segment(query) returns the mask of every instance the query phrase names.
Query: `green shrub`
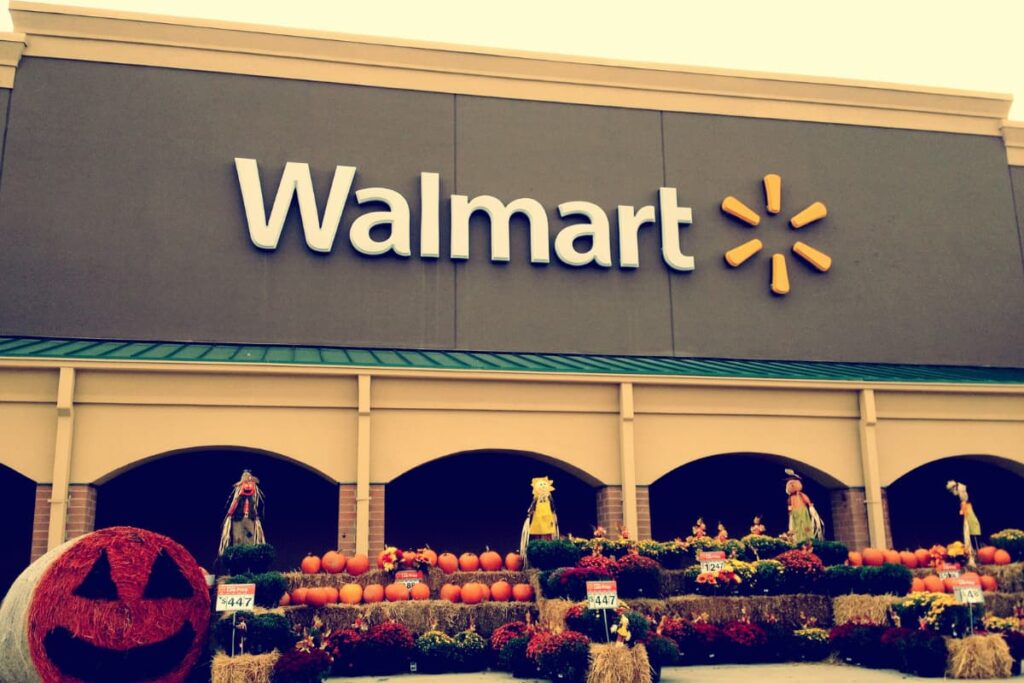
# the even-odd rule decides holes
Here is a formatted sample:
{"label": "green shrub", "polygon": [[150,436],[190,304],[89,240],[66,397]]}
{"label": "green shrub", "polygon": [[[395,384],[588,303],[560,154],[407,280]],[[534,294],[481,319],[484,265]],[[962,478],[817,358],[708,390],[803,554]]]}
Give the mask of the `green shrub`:
{"label": "green shrub", "polygon": [[512,638],[505,643],[498,656],[498,669],[511,672],[514,678],[527,679],[535,677],[538,673],[535,663],[526,654],[531,637],[530,633],[522,636]]}
{"label": "green shrub", "polygon": [[[276,649],[282,651],[292,648],[298,639],[292,629],[290,621],[282,615],[270,613],[256,615],[251,612],[236,612],[235,617],[236,623],[245,622],[245,631],[239,630],[235,636],[236,653],[240,646],[240,635],[244,634],[244,646],[246,654],[261,654],[270,652]],[[231,653],[232,631],[232,620],[228,618],[219,620],[214,627],[214,639],[222,650]]]}
{"label": "green shrub", "polygon": [[456,634],[452,639],[456,649],[456,671],[465,672],[475,672],[482,671],[487,668],[488,660],[488,641],[474,631],[463,631]]}
{"label": "green shrub", "polygon": [[830,634],[830,640],[833,648],[841,659],[847,662],[872,668],[887,668],[895,664],[888,655],[890,651],[882,646],[882,637],[888,628],[884,626],[848,623],[833,628]]}
{"label": "green shrub", "polygon": [[589,650],[590,640],[583,634],[572,631],[565,631],[546,637],[536,650],[536,663],[539,674],[545,678],[572,683],[584,683],[589,667]]}
{"label": "green shrub", "polygon": [[550,570],[562,567],[574,567],[584,553],[583,549],[568,539],[558,539],[544,540],[540,539],[530,541],[527,547],[527,564],[532,568],[543,570]]}
{"label": "green shrub", "polygon": [[231,575],[246,573],[258,574],[268,570],[276,558],[275,548],[269,544],[256,544],[254,545],[241,545],[229,546],[220,558],[223,565]]}
{"label": "green shrub", "polygon": [[680,542],[674,541],[667,542],[641,541],[637,547],[638,553],[643,556],[648,557],[656,561],[663,567],[667,569],[680,569],[686,555],[685,545]]}
{"label": "green shrub", "polygon": [[1024,530],[1010,528],[1002,530],[994,534],[990,538],[991,544],[996,547],[1006,550],[1010,555],[1013,561],[1020,561],[1024,560]]}
{"label": "green shrub", "polygon": [[748,561],[754,561],[760,559],[772,559],[784,552],[793,549],[793,545],[787,541],[782,539],[763,535],[751,535],[744,536],[742,540],[745,548]]}
{"label": "green shrub", "polygon": [[821,560],[826,567],[831,566],[842,565],[847,561],[849,553],[847,546],[837,541],[832,541],[812,539],[812,550]]}
{"label": "green shrub", "polygon": [[[563,567],[554,570],[541,572],[538,578],[545,598],[565,598],[575,601],[586,599],[586,582],[606,580],[613,578],[607,570],[577,567]],[[620,583],[619,591],[621,596],[622,592]],[[660,572],[658,576],[660,582]]]}
{"label": "green shrub", "polygon": [[679,662],[680,652],[678,646],[673,640],[664,636],[656,634],[651,634],[648,639],[645,645],[652,668],[656,667],[660,670],[663,666],[674,666]]}
{"label": "green shrub", "polygon": [[831,596],[835,596],[856,593],[860,592],[862,568],[853,566],[837,565],[826,568],[824,578],[825,592]]}
{"label": "green shrub", "polygon": [[786,592],[793,593],[813,593],[820,590],[820,585],[825,575],[824,567],[819,558],[812,552],[807,552],[802,549],[795,549],[783,553],[776,558],[782,565],[784,569],[783,582]]}
{"label": "green shrub", "polygon": [[930,631],[915,630],[909,633],[897,644],[897,649],[899,658],[898,669],[902,672],[916,676],[941,678],[945,676],[948,654],[945,640],[942,636]]}
{"label": "green shrub", "polygon": [[753,563],[753,574],[750,581],[750,594],[774,595],[780,592],[784,583],[784,569],[782,564],[776,560],[760,560]]}
{"label": "green shrub", "polygon": [[898,596],[905,596],[910,590],[913,577],[911,570],[904,566],[886,563],[879,567],[861,567],[861,592],[876,595],[892,594]]}
{"label": "green shrub", "polygon": [[793,659],[800,661],[807,661],[811,662],[820,661],[828,657],[831,651],[831,646],[828,632],[820,628],[803,628],[793,632],[790,641],[790,654]]}
{"label": "green shrub", "polygon": [[942,593],[913,593],[893,604],[893,609],[902,624],[911,625],[922,624],[922,628],[947,636],[965,637],[972,629],[983,629],[984,605],[957,604],[953,595]]}
{"label": "green shrub", "polygon": [[265,572],[257,574],[244,573],[229,577],[225,582],[231,584],[254,583],[256,587],[255,602],[258,606],[270,608],[277,607],[284,593],[287,589],[287,581],[280,572]]}
{"label": "green shrub", "polygon": [[417,670],[426,673],[442,673],[455,671],[458,663],[458,648],[453,638],[441,631],[433,630],[424,633],[415,639]]}
{"label": "green shrub", "polygon": [[618,560],[618,572],[616,576],[618,594],[626,599],[637,598],[660,598],[661,576],[661,571],[658,563],[648,557],[632,554],[624,556]]}

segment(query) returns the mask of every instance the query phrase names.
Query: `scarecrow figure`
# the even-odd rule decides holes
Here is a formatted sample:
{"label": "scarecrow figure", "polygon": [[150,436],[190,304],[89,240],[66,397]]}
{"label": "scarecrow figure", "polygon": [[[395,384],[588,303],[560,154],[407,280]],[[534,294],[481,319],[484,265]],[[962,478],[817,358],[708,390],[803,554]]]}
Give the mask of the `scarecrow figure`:
{"label": "scarecrow figure", "polygon": [[229,506],[223,524],[219,552],[220,556],[228,547],[233,545],[262,544],[266,542],[258,509],[263,505],[263,493],[259,486],[259,480],[246,469],[242,474],[239,481],[235,483],[229,501]]}
{"label": "scarecrow figure", "polygon": [[766,527],[762,524],[760,515],[753,518],[753,523],[750,529],[750,534],[755,535],[765,535]]}
{"label": "scarecrow figure", "polygon": [[715,540],[720,543],[724,543],[729,538],[728,533],[723,523],[719,522],[717,526],[718,532],[715,537]]}
{"label": "scarecrow figure", "polygon": [[788,497],[789,525],[788,532],[793,543],[800,545],[808,543],[813,539],[824,539],[824,525],[811,500],[803,491],[802,478],[791,469],[785,469],[786,477],[785,491]]}
{"label": "scarecrow figure", "polygon": [[691,527],[692,538],[701,538],[706,536],[706,525],[702,518],[698,518],[694,526]]}
{"label": "scarecrow figure", "polygon": [[521,557],[526,557],[527,545],[532,538],[549,539],[559,538],[557,515],[554,510],[551,494],[554,490],[553,481],[548,477],[532,478],[531,484],[533,497],[522,529],[520,551]]}
{"label": "scarecrow figure", "polygon": [[975,552],[980,546],[979,538],[981,534],[980,523],[969,500],[967,489],[965,484],[951,480],[947,482],[946,488],[960,500],[960,514],[963,519],[963,541],[968,557],[969,566],[975,566]]}

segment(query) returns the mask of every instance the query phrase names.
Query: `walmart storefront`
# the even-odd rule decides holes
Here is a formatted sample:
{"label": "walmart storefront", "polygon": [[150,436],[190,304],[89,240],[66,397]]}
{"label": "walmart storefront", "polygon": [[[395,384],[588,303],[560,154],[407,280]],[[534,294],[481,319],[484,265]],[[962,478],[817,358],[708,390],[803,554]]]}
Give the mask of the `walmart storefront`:
{"label": "walmart storefront", "polygon": [[0,187],[0,504],[11,541],[3,583],[46,548],[95,527],[128,522],[171,534],[206,563],[213,555],[228,488],[245,466],[264,480],[268,538],[293,565],[306,550],[375,548],[387,542],[461,549],[512,545],[528,501],[530,476],[551,475],[564,528],[584,534],[596,523],[662,539],[686,533],[698,514],[741,535],[755,513],[777,534],[786,525],[781,469],[800,470],[833,536],[859,546],[949,540],[957,535],[956,502],[942,487],[950,476],[967,482],[987,532],[1021,522],[1010,504],[1024,489],[1024,126],[1005,121],[1010,99],[988,94],[471,49],[11,2],[15,31],[0,42],[4,139]]}

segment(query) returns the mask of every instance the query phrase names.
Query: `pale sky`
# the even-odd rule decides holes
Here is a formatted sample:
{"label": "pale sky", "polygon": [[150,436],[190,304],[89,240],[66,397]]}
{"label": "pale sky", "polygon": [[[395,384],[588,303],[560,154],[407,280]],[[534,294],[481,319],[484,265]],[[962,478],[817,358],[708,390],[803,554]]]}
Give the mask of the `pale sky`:
{"label": "pale sky", "polygon": [[[519,0],[503,3],[463,0],[278,0],[65,0],[57,4],[98,7],[360,34],[653,62],[937,86],[1011,94],[1015,98],[1010,118],[1024,121],[1024,0],[976,0],[970,3],[941,0],[871,0],[836,2],[797,0],[769,2],[662,0]],[[1,13],[10,31],[7,0],[0,0]]]}

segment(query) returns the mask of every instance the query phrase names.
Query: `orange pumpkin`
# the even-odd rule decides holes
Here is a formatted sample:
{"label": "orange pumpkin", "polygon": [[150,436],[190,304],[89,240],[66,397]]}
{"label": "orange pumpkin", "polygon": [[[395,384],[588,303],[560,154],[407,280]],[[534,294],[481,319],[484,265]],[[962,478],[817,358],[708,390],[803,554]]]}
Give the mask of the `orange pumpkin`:
{"label": "orange pumpkin", "polygon": [[482,584],[476,583],[466,583],[461,590],[461,598],[463,603],[470,605],[479,604],[483,599]]}
{"label": "orange pumpkin", "polygon": [[459,569],[462,571],[470,572],[479,570],[480,566],[479,557],[475,554],[466,552],[459,556],[458,563]]}
{"label": "orange pumpkin", "polygon": [[942,579],[944,591],[948,593],[954,593],[954,579],[950,578],[945,578],[947,579]]}
{"label": "orange pumpkin", "polygon": [[314,587],[307,590],[306,603],[307,604],[313,607],[322,607],[326,605],[328,601],[328,596],[325,589],[320,587]]}
{"label": "orange pumpkin", "polygon": [[385,597],[388,602],[392,602],[405,601],[409,600],[409,591],[404,584],[396,583],[391,583],[385,589]]}
{"label": "orange pumpkin", "polygon": [[882,551],[874,548],[864,548],[862,554],[864,566],[881,566],[884,562],[884,555]]}
{"label": "orange pumpkin", "polygon": [[884,550],[884,563],[889,564],[894,564],[898,565],[902,564],[900,553],[894,550]]}
{"label": "orange pumpkin", "polygon": [[400,565],[404,568],[410,569],[416,566],[420,559],[417,551],[411,550],[402,551],[402,558],[400,561]]}
{"label": "orange pumpkin", "polygon": [[486,584],[480,584],[483,595],[483,601],[491,601],[491,596],[490,587]]}
{"label": "orange pumpkin", "polygon": [[485,571],[493,572],[502,570],[503,565],[503,561],[500,555],[496,552],[488,549],[479,556],[479,566]]}
{"label": "orange pumpkin", "polygon": [[899,553],[901,562],[904,566],[908,568],[913,569],[918,567],[917,559],[915,554],[909,551],[903,551]]}
{"label": "orange pumpkin", "polygon": [[942,579],[935,575],[928,575],[923,578],[923,584],[926,591],[934,593],[945,593],[945,585]]}
{"label": "orange pumpkin", "polygon": [[323,590],[326,596],[326,600],[327,604],[335,604],[339,602],[339,598],[340,596],[339,591],[336,587],[332,586],[328,586],[323,588]]}
{"label": "orange pumpkin", "polygon": [[860,552],[850,551],[848,555],[847,565],[854,566],[858,567],[863,565],[863,558]]}
{"label": "orange pumpkin", "polygon": [[512,586],[505,580],[494,582],[490,587],[491,599],[500,602],[508,602],[512,596]]}
{"label": "orange pumpkin", "polygon": [[1011,557],[1007,550],[1002,549],[998,549],[994,554],[994,564],[999,565],[1005,565],[1011,563]]}
{"label": "orange pumpkin", "polygon": [[461,593],[462,591],[460,586],[452,584],[445,584],[441,587],[439,596],[441,600],[445,600],[453,603],[457,603],[461,601]]}
{"label": "orange pumpkin", "polygon": [[521,571],[523,567],[522,557],[517,552],[508,552],[505,557],[505,569],[509,571]]}
{"label": "orange pumpkin", "polygon": [[437,566],[438,557],[437,553],[428,546],[420,549],[418,552],[420,559],[427,562],[430,567]]}
{"label": "orange pumpkin", "polygon": [[369,570],[369,558],[364,554],[357,554],[348,560],[346,566],[348,573],[352,576],[358,576],[363,574]]}
{"label": "orange pumpkin", "polygon": [[518,583],[513,586],[512,593],[514,600],[520,602],[527,602],[532,601],[534,596],[533,589],[529,584],[523,583]]}
{"label": "orange pumpkin", "polygon": [[446,574],[451,574],[458,570],[459,565],[457,557],[451,553],[443,553],[438,557],[437,566]]}
{"label": "orange pumpkin", "polygon": [[977,554],[978,561],[982,564],[993,564],[997,549],[993,546],[987,546],[980,549]]}
{"label": "orange pumpkin", "polygon": [[409,592],[410,596],[412,600],[430,600],[430,590],[428,585],[424,583],[418,583],[413,585]]}
{"label": "orange pumpkin", "polygon": [[362,598],[365,603],[378,603],[384,600],[385,594],[385,590],[383,586],[379,584],[369,584],[363,589]]}
{"label": "orange pumpkin", "polygon": [[931,564],[931,555],[929,551],[919,547],[914,553],[918,563],[918,567],[923,568],[929,567]]}
{"label": "orange pumpkin", "polygon": [[325,553],[321,559],[321,567],[326,573],[333,574],[341,573],[345,568],[347,560],[345,555],[337,551],[332,550]]}
{"label": "orange pumpkin", "polygon": [[339,599],[342,604],[356,605],[361,602],[363,595],[363,589],[358,583],[349,583],[343,585],[340,591]]}
{"label": "orange pumpkin", "polygon": [[291,604],[291,597],[289,593],[285,591],[279,601],[279,606],[287,606]]}
{"label": "orange pumpkin", "polygon": [[913,577],[910,592],[924,592],[926,589],[923,579],[917,577]]}
{"label": "orange pumpkin", "polygon": [[997,579],[992,576],[984,575],[980,577],[980,581],[983,591],[990,592],[994,592],[998,590]]}
{"label": "orange pumpkin", "polygon": [[308,588],[304,587],[298,587],[291,592],[291,603],[295,605],[301,605],[306,604],[306,599],[308,591]]}
{"label": "orange pumpkin", "polygon": [[321,561],[319,557],[309,554],[301,562],[300,567],[302,572],[308,574],[315,574],[319,572],[321,568]]}

